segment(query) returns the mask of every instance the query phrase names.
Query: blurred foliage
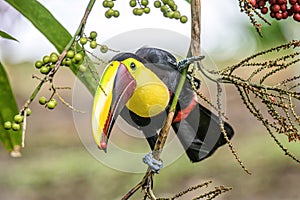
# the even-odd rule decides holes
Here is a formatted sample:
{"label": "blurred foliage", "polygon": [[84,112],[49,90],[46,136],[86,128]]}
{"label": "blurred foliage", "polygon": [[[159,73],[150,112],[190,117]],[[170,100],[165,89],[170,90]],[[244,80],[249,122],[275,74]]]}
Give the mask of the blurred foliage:
{"label": "blurred foliage", "polygon": [[284,34],[284,29],[281,24],[280,22],[273,20],[271,26],[267,25],[264,25],[262,28],[262,37],[258,35],[255,29],[251,25],[245,24],[246,28],[244,29],[248,30],[255,39],[256,41],[256,45],[258,50],[267,49],[281,44],[287,42],[287,39]]}
{"label": "blurred foliage", "polygon": [[11,152],[14,150],[18,150],[20,148],[21,144],[21,130],[15,131],[9,130],[5,130],[4,127],[4,122],[13,120],[14,115],[18,113],[18,108],[12,91],[10,85],[6,72],[3,66],[0,61],[0,83],[1,87],[0,94],[0,139],[8,151]]}

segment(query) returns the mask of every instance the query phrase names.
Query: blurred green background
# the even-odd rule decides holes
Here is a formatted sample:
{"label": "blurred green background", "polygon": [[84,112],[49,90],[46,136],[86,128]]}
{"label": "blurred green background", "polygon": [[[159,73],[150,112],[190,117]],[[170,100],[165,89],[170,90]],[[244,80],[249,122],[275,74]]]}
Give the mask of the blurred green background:
{"label": "blurred green background", "polygon": [[[143,174],[135,174],[120,172],[105,166],[91,156],[82,144],[74,127],[72,111],[60,103],[54,111],[42,108],[35,100],[31,108],[33,113],[28,119],[26,144],[22,158],[11,158],[4,148],[0,147],[0,199],[20,200],[87,199],[94,199],[105,200],[118,199],[137,183],[142,178]],[[253,174],[248,176],[238,164],[227,146],[222,147],[210,158],[202,162],[193,164],[189,162],[185,155],[171,165],[162,169],[160,174],[155,177],[154,189],[157,196],[162,197],[172,196],[188,187],[210,180],[214,182],[207,188],[193,192],[180,199],[190,199],[212,189],[216,186],[222,185],[233,187],[232,191],[218,197],[218,199],[245,200],[255,199],[259,200],[270,199],[300,199],[299,188],[300,170],[299,165],[287,157],[283,153],[275,144],[264,128],[250,115],[240,100],[238,94],[233,87],[226,88],[227,100],[226,110],[229,121],[234,127],[236,134],[232,141],[243,162]],[[281,24],[275,23],[271,28],[265,27],[263,31],[265,38],[259,38],[252,27],[247,23],[243,23],[243,29],[249,34],[242,34],[243,41],[247,41],[235,52],[236,56],[229,55],[220,57],[220,52],[225,52],[230,46],[221,46],[211,50],[210,54],[218,66],[225,66],[236,63],[243,56],[268,47],[283,43],[297,34],[294,28],[296,24],[292,22]],[[23,105],[39,81],[31,79],[31,75],[36,72],[33,66],[33,59],[19,61],[15,64],[14,59],[15,54],[1,43],[1,52],[11,51],[10,58],[3,57],[6,68],[19,105]],[[69,86],[74,85],[75,78],[69,70],[63,68],[55,79],[56,85]],[[296,155],[300,156],[299,144],[287,142],[285,136],[279,136],[282,142]],[[62,95],[66,101],[72,102],[72,91],[62,91]],[[142,192],[137,192],[133,199],[142,199]],[[48,95],[49,89],[45,87],[41,94]],[[39,51],[34,48],[29,51]],[[50,53],[48,49],[43,51]],[[32,56],[37,60],[37,56]],[[127,162],[123,160],[119,162]]]}

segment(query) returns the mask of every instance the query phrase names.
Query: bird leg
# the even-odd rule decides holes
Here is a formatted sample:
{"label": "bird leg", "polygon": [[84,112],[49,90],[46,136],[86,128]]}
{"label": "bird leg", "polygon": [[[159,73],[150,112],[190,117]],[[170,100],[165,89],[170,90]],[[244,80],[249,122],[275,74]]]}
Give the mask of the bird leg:
{"label": "bird leg", "polygon": [[151,152],[147,154],[146,154],[143,159],[143,162],[149,166],[153,172],[158,173],[159,173],[159,170],[163,167],[163,163],[162,160],[158,160],[154,158],[152,152]]}

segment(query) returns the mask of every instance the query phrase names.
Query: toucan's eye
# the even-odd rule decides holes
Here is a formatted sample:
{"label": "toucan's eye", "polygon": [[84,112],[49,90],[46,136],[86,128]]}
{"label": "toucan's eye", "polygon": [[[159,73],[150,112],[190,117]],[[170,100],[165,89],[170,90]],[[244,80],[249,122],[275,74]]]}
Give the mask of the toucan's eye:
{"label": "toucan's eye", "polygon": [[130,67],[133,71],[134,70],[136,69],[136,65],[133,61],[130,65]]}

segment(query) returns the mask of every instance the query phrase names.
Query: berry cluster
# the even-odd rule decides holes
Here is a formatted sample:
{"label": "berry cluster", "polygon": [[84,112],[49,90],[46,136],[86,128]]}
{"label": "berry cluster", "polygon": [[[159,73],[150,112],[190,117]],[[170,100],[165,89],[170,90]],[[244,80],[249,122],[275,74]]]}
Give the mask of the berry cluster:
{"label": "berry cluster", "polygon": [[172,19],[180,20],[181,23],[186,23],[188,19],[186,16],[182,15],[181,14],[177,9],[177,6],[173,0],[156,0],[155,2],[154,0],[154,5],[156,8],[160,8],[160,10],[163,14],[166,17]]}
{"label": "berry cluster", "polygon": [[[23,122],[24,118],[24,113],[20,114],[18,114],[13,117],[13,121],[8,121],[4,122],[4,128],[7,130],[11,130],[16,131],[20,130],[22,122]],[[31,111],[30,108],[27,108],[26,110],[26,114],[27,116],[31,115]]]}
{"label": "berry cluster", "polygon": [[[97,37],[97,32],[93,31],[91,31],[89,37],[84,36],[80,37],[77,41],[81,45],[83,50],[77,51],[76,46],[76,44],[70,49],[67,52],[65,58],[61,61],[61,66],[65,66],[68,67],[72,65],[73,65],[78,68],[78,70],[82,73],[86,71],[86,66],[82,65],[84,61],[85,52],[84,50],[84,46],[89,43],[89,48],[94,49],[100,46],[100,50],[102,53],[106,53],[109,49],[106,45],[102,45],[97,43],[96,39]],[[35,67],[40,70],[41,74],[47,75],[55,66],[60,56],[56,53],[54,52],[49,55],[44,56],[42,59],[35,62]]]}
{"label": "berry cluster", "polygon": [[262,14],[267,14],[270,10],[270,16],[278,20],[285,19],[291,16],[293,16],[293,20],[300,22],[300,0],[249,0],[249,1],[253,7],[260,10]]}
{"label": "berry cluster", "polygon": [[57,104],[57,101],[53,98],[52,98],[49,100],[47,100],[47,98],[43,96],[39,98],[39,102],[41,105],[45,105],[47,108],[51,110],[55,108]]}
{"label": "berry cluster", "polygon": [[109,50],[107,46],[105,45],[98,44],[96,41],[97,36],[97,32],[93,31],[89,33],[91,34],[89,35],[91,36],[87,37],[84,36],[79,39],[79,41],[83,48],[85,47],[83,46],[89,42],[90,45],[89,45],[91,49],[94,49],[98,47],[96,46],[100,46],[100,50],[102,53],[106,53]]}
{"label": "berry cluster", "polygon": [[[188,19],[186,16],[182,16],[180,12],[178,11],[177,6],[174,1],[175,0],[155,0],[154,3],[154,7],[160,9],[164,16],[171,19],[175,19],[180,20],[181,23],[186,23]],[[137,16],[140,16],[144,14],[149,14],[150,12],[149,1],[147,0],[130,0],[129,3],[130,7],[134,8],[133,9],[133,14]],[[119,11],[113,9],[115,0],[104,0],[102,6],[109,9],[104,13],[107,18],[111,18],[112,16],[117,17],[120,15]]]}
{"label": "berry cluster", "polygon": [[143,0],[139,1],[135,0],[130,0],[129,3],[129,5],[133,8],[134,8],[133,10],[133,14],[139,16],[143,15],[145,12],[145,14],[149,14],[150,12],[150,8],[148,6],[149,3],[148,0]]}
{"label": "berry cluster", "polygon": [[104,8],[108,8],[108,9],[105,13],[105,15],[107,18],[116,17],[116,18],[119,17],[120,14],[118,10],[115,10],[113,9],[114,5],[114,1],[112,0],[104,0],[102,4]]}
{"label": "berry cluster", "polygon": [[35,67],[40,70],[41,73],[43,74],[47,74],[49,73],[51,69],[53,69],[55,65],[59,58],[58,54],[54,52],[49,55],[44,56],[42,59],[43,60],[39,60],[35,62]]}

